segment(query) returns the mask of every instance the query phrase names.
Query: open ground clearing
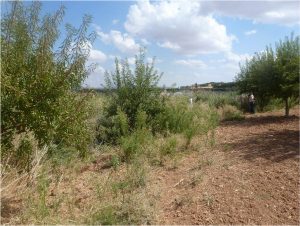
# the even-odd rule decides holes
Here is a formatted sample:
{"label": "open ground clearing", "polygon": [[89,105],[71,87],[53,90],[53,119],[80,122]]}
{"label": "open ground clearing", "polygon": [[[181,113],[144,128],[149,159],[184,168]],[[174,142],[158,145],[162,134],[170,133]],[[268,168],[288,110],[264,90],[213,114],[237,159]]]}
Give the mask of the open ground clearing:
{"label": "open ground clearing", "polygon": [[[162,190],[162,197],[160,201],[161,212],[159,219],[161,224],[299,224],[299,117],[299,112],[295,109],[289,119],[281,116],[281,112],[248,115],[244,121],[223,123],[218,127],[216,139],[218,143],[212,151],[206,151],[202,154],[194,153],[183,159],[177,170],[167,172],[161,169],[157,170],[158,185]],[[195,175],[201,169],[200,182],[195,184]]]}

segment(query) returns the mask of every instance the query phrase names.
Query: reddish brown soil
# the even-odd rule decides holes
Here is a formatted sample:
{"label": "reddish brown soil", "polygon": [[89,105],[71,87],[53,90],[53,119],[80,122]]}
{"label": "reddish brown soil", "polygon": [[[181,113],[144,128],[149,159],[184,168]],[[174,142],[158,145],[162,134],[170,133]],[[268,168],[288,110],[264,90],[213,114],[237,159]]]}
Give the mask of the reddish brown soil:
{"label": "reddish brown soil", "polygon": [[217,144],[213,149],[186,155],[179,164],[177,169],[167,171],[161,168],[156,170],[156,183],[161,189],[161,195],[159,203],[159,224],[295,224],[299,225],[299,109],[291,111],[292,116],[288,118],[282,117],[282,112],[247,115],[245,120],[237,122],[224,122],[218,127],[216,136]]}

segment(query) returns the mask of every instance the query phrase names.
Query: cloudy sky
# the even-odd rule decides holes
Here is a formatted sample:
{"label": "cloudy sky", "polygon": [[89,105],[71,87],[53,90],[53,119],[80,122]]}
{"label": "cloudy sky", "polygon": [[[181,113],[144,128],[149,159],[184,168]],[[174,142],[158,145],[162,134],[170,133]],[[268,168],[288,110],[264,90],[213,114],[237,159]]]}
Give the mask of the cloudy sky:
{"label": "cloudy sky", "polygon": [[103,75],[105,70],[113,70],[114,57],[128,58],[129,63],[134,63],[134,56],[142,45],[146,47],[149,60],[154,56],[156,57],[156,68],[164,74],[159,85],[171,86],[174,82],[178,86],[215,81],[232,82],[239,69],[239,61],[241,63],[255,52],[262,51],[266,45],[273,44],[293,32],[298,36],[300,25],[300,1],[190,1],[186,0],[168,1],[109,1],[43,2],[44,12],[51,12],[55,10],[63,3],[67,8],[65,21],[78,26],[84,14],[89,14],[93,16],[93,23],[90,29],[97,32],[97,38],[93,44],[89,62],[96,62],[100,65],[89,77],[85,82],[85,86],[94,87],[100,87],[104,82]]}

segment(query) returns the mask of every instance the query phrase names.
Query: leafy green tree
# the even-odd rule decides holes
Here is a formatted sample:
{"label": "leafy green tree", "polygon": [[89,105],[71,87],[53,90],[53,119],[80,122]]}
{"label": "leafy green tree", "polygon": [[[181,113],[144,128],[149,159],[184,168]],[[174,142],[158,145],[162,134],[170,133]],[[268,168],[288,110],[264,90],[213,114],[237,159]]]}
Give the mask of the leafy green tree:
{"label": "leafy green tree", "polygon": [[288,116],[289,114],[290,103],[293,98],[299,98],[299,76],[300,68],[299,70],[300,58],[300,48],[299,36],[295,37],[293,34],[289,37],[291,38],[287,37],[282,41],[281,39],[276,45],[276,58],[277,74],[276,81],[278,85],[275,95],[276,97],[280,98],[284,101],[285,105],[285,115]]}
{"label": "leafy green tree", "polygon": [[271,47],[267,47],[266,50],[260,53],[256,53],[250,60],[246,61],[245,65],[241,66],[240,71],[236,79],[239,90],[242,93],[246,93],[253,92],[258,101],[258,104],[262,111],[264,108],[272,98],[279,98],[283,100],[285,104],[285,115],[288,116],[292,101],[299,98],[299,53],[299,35],[295,39],[292,34],[290,38],[286,37],[284,41],[279,41],[276,45],[275,54]]}
{"label": "leafy green tree", "polygon": [[253,92],[257,100],[257,104],[260,110],[263,110],[270,100],[273,94],[275,86],[276,86],[275,82],[274,77],[276,73],[276,68],[275,59],[273,51],[271,47],[267,47],[265,51],[260,53],[256,53],[251,59],[246,61],[245,65],[240,67],[240,71],[236,79],[239,90],[242,93],[249,93]]}
{"label": "leafy green tree", "polygon": [[41,3],[36,1],[26,8],[21,1],[14,1],[9,4],[8,10],[1,19],[1,139],[2,154],[11,151],[12,145],[11,143],[14,135],[30,131],[34,133],[35,138],[39,141],[40,145],[52,143],[62,146],[70,146],[78,149],[84,154],[88,143],[87,129],[85,122],[87,115],[85,97],[79,96],[76,92],[92,68],[85,65],[89,54],[88,44],[92,42],[96,35],[86,33],[92,17],[85,16],[81,25],[78,29],[69,24],[66,25],[66,34],[61,45],[57,48],[60,35],[59,27],[62,22],[65,11],[63,6],[53,14],[48,14],[43,17],[41,15]]}

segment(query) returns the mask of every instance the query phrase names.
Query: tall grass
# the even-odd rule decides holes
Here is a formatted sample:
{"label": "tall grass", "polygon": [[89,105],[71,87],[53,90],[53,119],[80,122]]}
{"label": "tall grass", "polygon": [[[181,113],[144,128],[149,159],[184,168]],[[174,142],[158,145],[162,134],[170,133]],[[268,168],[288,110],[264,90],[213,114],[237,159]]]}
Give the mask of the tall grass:
{"label": "tall grass", "polygon": [[226,105],[230,105],[234,106],[239,109],[241,109],[241,101],[237,93],[233,92],[216,92],[204,91],[196,94],[196,98],[195,101],[198,102],[207,103],[210,107],[219,108],[223,107]]}

